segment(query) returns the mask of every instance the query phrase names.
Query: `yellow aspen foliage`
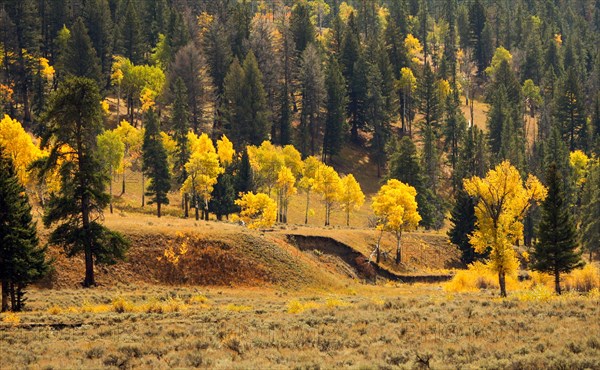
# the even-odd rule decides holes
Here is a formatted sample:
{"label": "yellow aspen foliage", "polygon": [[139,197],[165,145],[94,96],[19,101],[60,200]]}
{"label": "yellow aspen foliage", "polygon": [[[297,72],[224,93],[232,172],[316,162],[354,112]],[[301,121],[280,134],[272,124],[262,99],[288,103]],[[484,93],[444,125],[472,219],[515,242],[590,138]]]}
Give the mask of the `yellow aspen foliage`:
{"label": "yellow aspen foliage", "polygon": [[250,163],[255,175],[255,180],[258,186],[264,188],[267,192],[270,196],[272,188],[276,185],[277,175],[280,169],[285,166],[285,160],[280,147],[277,147],[268,141],[264,141],[259,147],[251,146],[248,147],[248,152]]}
{"label": "yellow aspen foliage", "polygon": [[413,62],[414,63],[419,63],[420,61],[418,57],[422,52],[423,48],[419,40],[411,34],[408,34],[405,39],[404,42],[405,47],[409,56]]}
{"label": "yellow aspen foliage", "polygon": [[570,153],[570,166],[573,172],[574,179],[578,187],[581,187],[585,182],[586,176],[588,169],[589,157],[585,153],[580,150],[575,151]]}
{"label": "yellow aspen foliage", "polygon": [[296,194],[297,190],[295,186],[296,178],[289,167],[282,167],[278,173],[276,182],[275,186],[277,191],[278,201],[278,218],[280,222],[287,223],[287,211],[289,200],[292,195]]}
{"label": "yellow aspen foliage", "polygon": [[384,231],[390,232],[396,236],[397,243],[396,254],[396,263],[402,262],[401,243],[402,233],[416,228],[421,219],[417,209],[416,197],[417,193],[414,187],[405,184],[395,179],[390,179],[380,189],[373,199],[372,208],[378,219],[377,225],[377,229],[381,231],[380,237],[376,247],[379,255],[379,242]]}
{"label": "yellow aspen foliage", "polygon": [[562,35],[559,33],[558,33],[554,35],[554,40],[559,46],[562,45]]}
{"label": "yellow aspen foliage", "polygon": [[285,166],[289,168],[295,177],[298,177],[302,172],[303,167],[303,163],[301,155],[299,151],[292,145],[287,145],[282,148],[282,153],[284,161]]}
{"label": "yellow aspen foliage", "polygon": [[141,159],[143,139],[144,133],[143,129],[134,128],[127,120],[122,120],[118,127],[114,130],[125,145],[125,149],[124,160],[121,172],[137,163]]}
{"label": "yellow aspen foliage", "polygon": [[185,166],[188,176],[181,189],[182,193],[189,193],[199,197],[204,203],[204,210],[208,212],[208,203],[211,198],[211,194],[217,181],[218,176],[225,171],[219,162],[219,157],[211,140],[205,132],[199,138],[195,134],[191,133],[187,136],[193,140],[190,144],[192,149],[191,156],[188,162]]}
{"label": "yellow aspen foliage", "polygon": [[109,113],[109,102],[106,100],[102,100],[101,103],[102,110],[107,116]]}
{"label": "yellow aspen foliage", "polygon": [[398,81],[398,87],[404,91],[408,93],[414,92],[417,87],[417,80],[412,70],[406,66],[401,69],[401,75]]}
{"label": "yellow aspen foliage", "polygon": [[463,181],[466,193],[478,199],[475,209],[476,221],[476,229],[469,239],[476,252],[483,253],[489,246],[491,250],[488,264],[492,270],[498,274],[499,284],[502,296],[506,296],[506,275],[515,271],[518,266],[514,244],[523,236],[523,219],[532,202],[542,201],[546,196],[547,190],[535,176],[530,175],[524,185],[518,170],[507,161],[504,161],[488,172],[485,178],[474,177]]}
{"label": "yellow aspen foliage", "polygon": [[346,213],[346,225],[349,227],[350,213],[357,210],[361,208],[365,200],[365,196],[361,189],[360,185],[351,173],[341,179],[342,191],[340,195],[340,202],[342,210]]}
{"label": "yellow aspen foliage", "polygon": [[175,140],[167,133],[161,130],[160,134],[162,143],[167,153],[167,159],[170,171],[174,166],[175,161],[175,157],[177,150],[177,144]]}
{"label": "yellow aspen foliage", "polygon": [[306,195],[305,225],[308,221],[310,199],[310,194],[314,187],[316,175],[318,169],[321,164],[320,160],[314,156],[309,156],[303,161],[303,165],[302,176],[299,181],[298,186]]}
{"label": "yellow aspen foliage", "polygon": [[190,147],[190,153],[201,152],[217,152],[212,141],[206,133],[202,133],[200,136],[196,135],[193,131],[189,131],[187,136]]}
{"label": "yellow aspen foliage", "polygon": [[55,73],[55,69],[49,64],[49,60],[45,58],[41,57],[39,60],[40,66],[40,70],[41,74],[45,79],[50,80],[54,77]]}
{"label": "yellow aspen foliage", "polygon": [[142,90],[140,96],[141,108],[142,112],[146,112],[147,111],[151,108],[155,106],[155,101],[157,94],[157,93],[150,89],[146,87]]}
{"label": "yellow aspen foliage", "polygon": [[214,20],[214,16],[204,11],[199,15],[197,17],[197,22],[200,32],[198,36],[203,37],[209,29]]}
{"label": "yellow aspen foliage", "polygon": [[351,13],[355,12],[354,13],[356,16],[356,11],[354,7],[350,5],[345,1],[343,1],[339,6],[339,15],[341,19],[344,23],[347,23]]}
{"label": "yellow aspen foliage", "polygon": [[42,156],[42,152],[34,143],[31,135],[27,133],[19,122],[6,114],[0,121],[0,146],[4,147],[6,153],[10,155],[14,163],[17,173],[19,179],[23,185],[29,185],[30,177],[27,170],[28,166],[35,160]]}
{"label": "yellow aspen foliage", "polygon": [[510,65],[512,61],[512,56],[510,52],[506,49],[501,46],[495,50],[490,66],[485,69],[486,74],[489,76],[494,76],[501,63],[506,60]]}
{"label": "yellow aspen foliage", "polygon": [[120,68],[120,63],[117,62],[113,64],[113,71],[111,74],[111,80],[113,85],[119,86],[123,80],[124,74],[123,72]]}
{"label": "yellow aspen foliage", "polygon": [[256,229],[267,228],[272,226],[276,223],[277,210],[277,206],[274,200],[270,198],[267,194],[261,193],[255,194],[250,192],[244,194],[241,198],[235,201],[235,204],[241,207],[240,217],[247,225],[249,228]]}
{"label": "yellow aspen foliage", "polygon": [[440,79],[437,83],[437,92],[441,102],[445,101],[446,97],[452,92],[451,87],[447,79]]}
{"label": "yellow aspen foliage", "polygon": [[219,157],[220,163],[225,167],[231,163],[236,153],[234,149],[233,144],[224,134],[217,142],[217,153]]}
{"label": "yellow aspen foliage", "polygon": [[340,177],[333,167],[324,164],[320,164],[316,172],[314,187],[315,191],[320,194],[325,205],[326,216],[325,217],[325,226],[330,226],[330,217],[331,211],[336,203],[339,201],[342,190],[342,185]]}

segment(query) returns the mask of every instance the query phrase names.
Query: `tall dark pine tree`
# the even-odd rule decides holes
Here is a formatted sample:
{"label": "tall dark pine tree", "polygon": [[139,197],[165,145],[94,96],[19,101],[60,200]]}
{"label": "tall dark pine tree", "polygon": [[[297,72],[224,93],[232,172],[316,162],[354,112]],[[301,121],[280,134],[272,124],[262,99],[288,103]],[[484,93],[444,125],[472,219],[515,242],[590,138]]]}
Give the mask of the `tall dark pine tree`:
{"label": "tall dark pine tree", "polygon": [[564,139],[568,144],[570,152],[578,149],[587,150],[588,135],[585,108],[585,98],[579,82],[574,68],[570,68],[561,80],[555,100],[555,119],[561,130]]}
{"label": "tall dark pine tree", "polygon": [[325,130],[323,142],[323,154],[322,159],[325,164],[335,155],[338,154],[342,147],[344,136],[344,128],[346,120],[346,110],[347,100],[345,82],[341,69],[334,56],[329,59],[327,68],[326,85],[327,92],[326,107],[327,112],[325,122]]}
{"label": "tall dark pine tree", "polygon": [[269,112],[266,101],[266,94],[262,82],[262,77],[254,54],[250,50],[242,66],[235,60],[231,65],[224,83],[224,90],[223,105],[225,128],[229,131],[228,135],[237,147],[241,147],[245,145],[259,145],[267,138],[270,131],[269,120]]}
{"label": "tall dark pine tree", "polygon": [[65,74],[73,76],[90,78],[99,84],[102,82],[100,66],[96,51],[93,46],[86,27],[82,19],[78,18],[73,26],[71,30],[71,36],[67,44],[67,50],[64,54],[63,64],[65,69]]}
{"label": "tall dark pine tree", "polygon": [[370,146],[371,155],[377,166],[377,176],[381,178],[381,172],[385,166],[386,154],[386,148],[391,132],[389,125],[389,116],[386,107],[385,97],[382,92],[383,82],[382,76],[376,65],[369,64],[368,75],[367,73],[368,89],[366,104],[366,120],[373,134]]}
{"label": "tall dark pine tree", "polygon": [[239,210],[235,203],[236,195],[234,184],[233,166],[231,164],[223,174],[218,175],[217,181],[211,194],[211,198],[209,202],[209,212],[214,213],[220,222],[224,216],[226,217]]}
{"label": "tall dark pine tree", "polygon": [[323,118],[322,109],[326,98],[325,83],[322,68],[321,58],[315,46],[311,44],[302,52],[301,65],[301,75],[300,79],[302,98],[302,109],[299,128],[299,149],[303,156],[314,155],[319,151],[318,147],[321,143],[321,135]]}
{"label": "tall dark pine tree", "polygon": [[546,180],[548,188],[548,194],[542,205],[542,218],[538,227],[539,238],[532,255],[534,262],[532,267],[536,270],[553,274],[555,279],[555,289],[557,294],[561,294],[560,274],[569,272],[582,266],[581,253],[577,251],[577,235],[574,222],[564,200],[560,175],[555,164],[550,164],[547,171]]}
{"label": "tall dark pine tree", "polygon": [[49,267],[45,259],[45,248],[39,247],[35,223],[32,219],[31,208],[27,194],[23,185],[19,183],[13,161],[0,145],[0,278],[2,294],[1,311],[21,311],[24,301],[24,289],[30,283],[40,278],[47,272]]}
{"label": "tall dark pine tree", "polygon": [[583,191],[580,219],[580,237],[583,249],[588,252],[590,261],[593,261],[594,253],[598,256],[600,252],[600,164],[597,160],[593,165],[590,166],[590,170],[587,176]]}
{"label": "tall dark pine tree", "polygon": [[478,69],[478,74],[482,76],[487,65],[487,61],[484,41],[484,29],[486,25],[486,16],[485,9],[479,0],[476,0],[470,4],[468,15],[469,19],[471,48],[473,48],[474,54]]}
{"label": "tall dark pine tree", "polygon": [[201,125],[210,122],[212,117],[208,114],[211,111],[213,99],[213,88],[211,79],[208,74],[205,59],[193,42],[190,42],[178,51],[172,64],[170,72],[168,76],[169,85],[173,89],[174,84],[177,79],[181,78],[185,84],[188,98],[188,105],[191,115],[191,122],[193,131],[198,134],[203,131]]}
{"label": "tall dark pine tree", "polygon": [[315,41],[315,30],[310,18],[310,10],[307,2],[301,1],[294,6],[292,10],[290,22],[290,28],[292,32],[293,38],[298,55],[302,54],[302,53],[309,44]]}
{"label": "tall dark pine tree", "polygon": [[145,130],[143,144],[142,148],[143,160],[142,170],[145,176],[151,180],[146,190],[146,195],[152,197],[149,203],[157,203],[157,216],[161,218],[161,206],[169,204],[168,193],[171,187],[170,176],[167,159],[167,153],[162,143],[159,126],[158,118],[152,107],[146,112],[145,123]]}
{"label": "tall dark pine tree", "polygon": [[128,0],[124,15],[121,19],[121,23],[120,27],[121,31],[121,36],[119,41],[121,42],[121,49],[125,57],[129,59],[133,64],[138,65],[142,63],[144,59],[145,48],[144,45],[144,40],[140,18],[136,5],[138,2],[134,0]]}
{"label": "tall dark pine tree", "polygon": [[113,33],[113,25],[108,0],[90,0],[85,3],[84,10],[84,19],[88,29],[91,41],[99,59],[100,67],[104,85],[109,84],[109,76],[111,71],[112,61]]}
{"label": "tall dark pine tree", "polygon": [[[97,84],[90,79],[75,77],[66,79],[51,100],[42,121],[46,122],[45,134],[42,138],[41,147],[49,150],[49,155],[43,164],[43,173],[59,166],[61,181],[60,192],[52,194],[45,209],[44,222],[46,227],[58,223],[58,227],[50,234],[49,243],[64,247],[70,257],[83,251],[85,258],[85,272],[84,287],[95,286],[94,271],[94,263],[115,263],[116,259],[123,259],[129,243],[121,235],[106,228],[96,220],[101,219],[102,212],[109,202],[109,196],[105,191],[105,186],[108,180],[106,173],[97,169],[101,167],[97,157],[96,138],[102,130],[102,111]],[[65,155],[62,150],[66,144],[73,150]]]}
{"label": "tall dark pine tree", "polygon": [[[188,176],[185,165],[189,160],[191,154],[189,148],[187,135],[190,129],[189,115],[187,101],[187,92],[184,84],[182,78],[177,78],[174,84],[172,93],[174,97],[172,109],[171,125],[171,129],[173,133],[173,137],[177,145],[174,167],[174,175],[176,176],[177,184],[181,186]],[[187,192],[183,197],[184,217],[188,217],[189,198]]]}
{"label": "tall dark pine tree", "polygon": [[477,253],[468,239],[475,229],[476,220],[475,211],[475,200],[462,189],[458,191],[453,209],[451,211],[451,216],[450,221],[452,225],[447,234],[450,239],[451,243],[457,246],[461,253],[461,259],[463,263],[468,264],[478,260],[487,258],[487,253],[481,254]]}

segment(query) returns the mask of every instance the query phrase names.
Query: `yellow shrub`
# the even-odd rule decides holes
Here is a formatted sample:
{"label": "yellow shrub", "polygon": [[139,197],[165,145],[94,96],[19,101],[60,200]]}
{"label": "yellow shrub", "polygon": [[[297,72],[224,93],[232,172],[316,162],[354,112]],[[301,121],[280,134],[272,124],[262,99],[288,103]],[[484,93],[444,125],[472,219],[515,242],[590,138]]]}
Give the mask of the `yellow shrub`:
{"label": "yellow shrub", "polygon": [[89,301],[84,301],[80,310],[83,313],[105,313],[110,311],[114,308],[113,307],[112,305],[93,305],[88,302]]}
{"label": "yellow shrub", "polygon": [[131,312],[135,309],[133,304],[122,297],[117,297],[112,303],[112,307],[114,311],[118,313]]}
{"label": "yellow shrub", "polygon": [[288,307],[287,312],[293,314],[301,313],[302,312],[308,310],[317,309],[320,307],[319,303],[313,301],[309,301],[305,303],[303,303],[297,300],[293,300],[288,303]]}
{"label": "yellow shrub", "polygon": [[62,308],[56,305],[53,305],[47,309],[47,313],[51,315],[57,315],[62,313],[63,312]]}
{"label": "yellow shrub", "polygon": [[165,312],[178,312],[187,310],[188,307],[181,299],[177,298],[169,298],[163,303],[164,311]]}
{"label": "yellow shrub", "polygon": [[[468,292],[477,291],[481,289],[499,289],[498,275],[494,272],[486,265],[480,262],[475,262],[469,265],[467,270],[460,270],[455,275],[448,283],[444,284],[444,289],[448,292]],[[506,275],[506,286],[508,290],[518,289],[519,285],[515,274]]]}
{"label": "yellow shrub", "polygon": [[588,264],[582,269],[573,270],[571,273],[564,275],[564,283],[563,285],[565,290],[569,290],[581,292],[588,292],[595,288],[600,288],[600,269],[592,264]]}
{"label": "yellow shrub", "polygon": [[551,288],[555,287],[554,286],[554,280],[553,276],[546,273],[544,273],[536,271],[532,271],[530,274],[531,287],[533,288],[539,285],[544,286]]}
{"label": "yellow shrub", "polygon": [[517,294],[517,298],[521,301],[547,301],[551,299],[554,295],[553,290],[545,285],[536,285],[530,290],[521,291]]}
{"label": "yellow shrub", "polygon": [[2,322],[6,323],[11,324],[14,326],[18,325],[20,322],[20,317],[17,313],[11,312],[6,312],[2,318]]}
{"label": "yellow shrub", "polygon": [[202,295],[194,295],[188,300],[188,304],[204,304],[208,303],[208,299],[206,296]]}
{"label": "yellow shrub", "polygon": [[297,300],[293,300],[288,303],[288,307],[287,312],[293,314],[299,313],[303,311],[303,306],[301,302]]}
{"label": "yellow shrub", "polygon": [[334,298],[328,298],[326,301],[326,306],[329,308],[343,307],[347,307],[350,306],[350,303],[342,301],[342,300]]}

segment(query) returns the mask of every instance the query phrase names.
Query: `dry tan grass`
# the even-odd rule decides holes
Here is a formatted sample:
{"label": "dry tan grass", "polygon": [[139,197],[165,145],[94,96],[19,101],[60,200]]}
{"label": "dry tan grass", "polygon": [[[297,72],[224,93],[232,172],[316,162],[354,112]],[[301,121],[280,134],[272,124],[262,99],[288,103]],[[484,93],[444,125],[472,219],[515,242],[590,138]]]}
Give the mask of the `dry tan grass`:
{"label": "dry tan grass", "polygon": [[[37,289],[30,294],[30,311],[20,314],[18,323],[0,323],[0,368],[192,368],[196,367],[224,369],[259,368],[413,368],[428,365],[432,368],[567,368],[572,369],[597,368],[600,358],[599,297],[572,295],[562,299],[523,301],[514,293],[507,299],[498,299],[492,291],[455,294],[444,293],[439,285],[416,284],[385,287],[350,286],[329,292],[306,290],[295,292],[259,289],[203,289],[156,286],[143,288],[46,291]],[[188,309],[173,312],[149,313],[145,311],[70,312],[67,305],[82,306],[86,301],[109,305],[116,297],[121,297],[134,306],[140,307],[150,300],[166,302],[170,299],[188,303]],[[50,315],[46,310],[56,305],[63,308],[62,312]],[[192,297],[204,295],[203,303],[192,303]],[[299,311],[289,310],[293,303],[307,308]]]}

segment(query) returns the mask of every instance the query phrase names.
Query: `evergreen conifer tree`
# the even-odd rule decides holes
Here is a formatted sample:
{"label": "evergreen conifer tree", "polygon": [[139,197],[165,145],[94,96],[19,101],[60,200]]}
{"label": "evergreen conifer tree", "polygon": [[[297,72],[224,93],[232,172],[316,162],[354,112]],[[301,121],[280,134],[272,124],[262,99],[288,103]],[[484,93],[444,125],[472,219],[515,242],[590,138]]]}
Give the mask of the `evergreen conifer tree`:
{"label": "evergreen conifer tree", "polygon": [[45,257],[45,248],[40,247],[37,235],[36,226],[32,219],[31,208],[27,194],[23,185],[19,182],[13,161],[0,145],[0,278],[2,294],[1,311],[19,311],[23,308],[24,300],[24,288],[30,283],[40,278],[48,271],[49,267]]}
{"label": "evergreen conifer tree", "polygon": [[542,205],[542,213],[541,220],[538,226],[538,239],[532,256],[534,261],[532,267],[536,270],[553,274],[555,279],[555,292],[561,295],[560,274],[569,272],[582,266],[581,253],[577,251],[578,246],[576,229],[571,215],[564,201],[562,182],[556,164],[551,163],[547,171],[546,180],[548,187],[548,194]]}
{"label": "evergreen conifer tree", "polygon": [[148,204],[157,203],[157,216],[161,218],[161,208],[163,204],[169,204],[168,193],[171,187],[170,176],[167,159],[167,153],[162,143],[159,126],[158,118],[152,107],[146,112],[145,123],[145,131],[142,149],[143,157],[143,161],[142,170],[147,178],[151,181],[146,190],[146,195],[152,197]]}
{"label": "evergreen conifer tree", "polygon": [[344,129],[346,118],[346,112],[347,98],[346,94],[345,81],[341,72],[341,68],[333,55],[329,60],[327,68],[326,85],[327,92],[326,107],[327,112],[325,122],[325,130],[323,142],[323,162],[327,163],[334,155],[338,154],[342,147],[344,136]]}
{"label": "evergreen conifer tree", "polygon": [[101,71],[98,57],[96,51],[93,46],[86,27],[82,19],[78,18],[73,26],[71,30],[70,37],[67,43],[67,49],[64,55],[63,66],[64,64],[65,74],[78,77],[85,77],[93,80],[97,83],[101,84]]}
{"label": "evergreen conifer tree", "polygon": [[[129,243],[118,233],[111,231],[95,220],[101,219],[103,209],[108,205],[110,197],[104,190],[108,181],[106,172],[97,170],[102,167],[97,157],[96,137],[102,132],[102,117],[99,91],[96,83],[88,78],[75,77],[66,79],[50,101],[48,110],[43,118],[46,123],[45,132],[41,142],[41,148],[50,150],[48,158],[41,164],[43,174],[59,166],[61,187],[59,192],[51,194],[44,215],[44,223],[46,227],[59,222],[58,227],[50,234],[49,243],[63,247],[70,258],[83,251],[85,258],[85,272],[84,287],[95,286],[94,271],[94,263],[115,263],[116,259],[123,259]],[[62,152],[66,144],[73,150],[66,157]]]}

